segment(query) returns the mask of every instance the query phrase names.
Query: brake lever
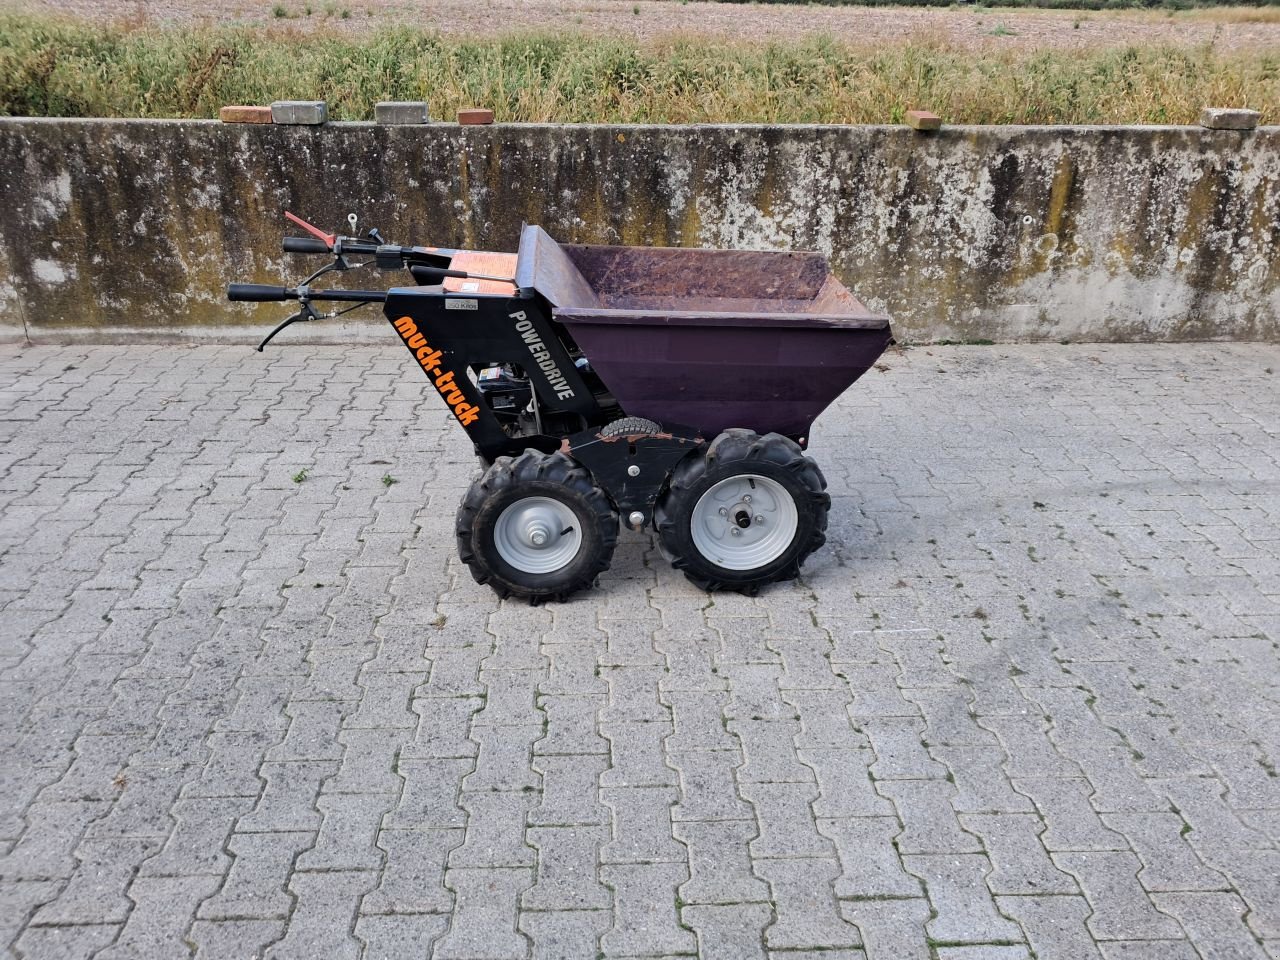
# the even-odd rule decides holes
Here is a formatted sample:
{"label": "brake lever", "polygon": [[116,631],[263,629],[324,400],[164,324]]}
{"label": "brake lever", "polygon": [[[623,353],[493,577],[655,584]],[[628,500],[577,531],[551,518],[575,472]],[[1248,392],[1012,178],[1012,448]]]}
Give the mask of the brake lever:
{"label": "brake lever", "polygon": [[303,301],[298,312],[287,318],[270,331],[257,347],[257,352],[262,352],[272,339],[293,323],[313,320],[319,318],[309,301]]}

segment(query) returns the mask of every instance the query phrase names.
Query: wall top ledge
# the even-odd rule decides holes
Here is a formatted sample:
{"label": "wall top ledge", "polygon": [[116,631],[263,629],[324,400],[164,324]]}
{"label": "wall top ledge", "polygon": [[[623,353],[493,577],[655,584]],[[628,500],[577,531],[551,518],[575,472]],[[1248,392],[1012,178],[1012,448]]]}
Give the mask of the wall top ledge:
{"label": "wall top ledge", "polygon": [[[518,123],[499,122],[476,129],[448,122],[434,122],[391,130],[372,121],[331,121],[321,127],[299,130],[290,126],[291,132],[319,136],[338,131],[365,129],[387,131],[397,136],[419,136],[431,132],[467,130],[470,135],[489,136],[500,130],[567,130],[664,131],[688,130],[740,131],[836,131],[847,130],[896,131],[904,135],[915,132],[902,124],[758,124],[736,123],[668,124]],[[1207,129],[1197,124],[1126,124],[1104,125],[1039,124],[1035,125],[997,124],[986,125],[949,123],[934,136],[970,135],[982,131],[1008,133],[1029,132],[1062,134],[1075,133],[1129,132],[1142,133],[1182,131],[1203,136],[1242,136],[1280,132],[1280,125],[1260,125],[1253,130],[1229,130]],[[105,124],[210,127],[233,129],[238,133],[259,134],[265,129],[275,129],[278,125],[265,125],[247,131],[238,126],[231,127],[217,119],[87,117],[79,118],[0,116],[0,127],[27,125],[88,125]]]}

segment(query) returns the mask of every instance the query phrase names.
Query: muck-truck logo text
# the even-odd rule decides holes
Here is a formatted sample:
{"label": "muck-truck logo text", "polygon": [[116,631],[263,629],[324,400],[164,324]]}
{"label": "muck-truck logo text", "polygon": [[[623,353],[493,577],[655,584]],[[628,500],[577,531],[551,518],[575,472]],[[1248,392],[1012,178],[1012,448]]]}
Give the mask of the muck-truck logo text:
{"label": "muck-truck logo text", "polygon": [[467,402],[455,379],[455,372],[441,369],[440,363],[442,352],[431,347],[410,317],[403,316],[392,323],[421,366],[431,379],[440,394],[463,427],[477,421],[480,410]]}

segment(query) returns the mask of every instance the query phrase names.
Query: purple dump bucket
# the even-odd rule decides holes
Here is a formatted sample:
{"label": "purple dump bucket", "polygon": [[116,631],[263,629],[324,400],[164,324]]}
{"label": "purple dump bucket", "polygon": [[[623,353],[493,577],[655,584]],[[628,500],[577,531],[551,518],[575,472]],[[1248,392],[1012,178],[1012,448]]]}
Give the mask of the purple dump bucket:
{"label": "purple dump bucket", "polygon": [[877,360],[892,339],[888,318],[869,312],[830,272],[824,257],[815,253],[781,253],[662,248],[559,245],[537,227],[524,228],[517,267],[517,285],[543,295],[627,415],[696,428],[709,437],[731,426],[807,439],[812,421]]}

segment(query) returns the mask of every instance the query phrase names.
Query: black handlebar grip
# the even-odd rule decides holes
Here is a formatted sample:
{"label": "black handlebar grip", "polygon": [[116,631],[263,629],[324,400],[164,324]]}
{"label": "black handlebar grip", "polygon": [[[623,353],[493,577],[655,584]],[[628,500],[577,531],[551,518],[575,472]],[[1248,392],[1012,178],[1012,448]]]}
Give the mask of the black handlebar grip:
{"label": "black handlebar grip", "polygon": [[293,291],[285,287],[260,284],[246,284],[236,283],[228,285],[227,296],[230,301],[258,302],[281,301],[292,299]]}
{"label": "black handlebar grip", "polygon": [[290,253],[323,254],[330,252],[330,247],[326,242],[318,238],[306,237],[285,237],[282,244],[283,250]]}

